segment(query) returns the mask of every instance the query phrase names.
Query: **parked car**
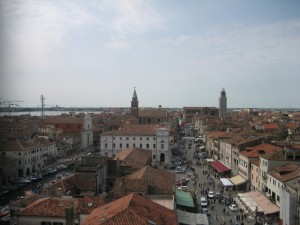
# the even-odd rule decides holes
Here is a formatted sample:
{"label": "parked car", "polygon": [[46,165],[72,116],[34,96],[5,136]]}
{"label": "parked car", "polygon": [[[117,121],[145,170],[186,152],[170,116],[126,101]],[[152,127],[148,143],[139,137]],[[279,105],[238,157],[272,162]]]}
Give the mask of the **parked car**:
{"label": "parked car", "polygon": [[174,171],[176,173],[185,173],[186,172],[185,168],[181,167],[176,167]]}
{"label": "parked car", "polygon": [[178,185],[176,186],[186,186],[189,184],[187,183],[189,182],[180,180],[179,181],[178,180],[176,184]]}
{"label": "parked car", "polygon": [[210,191],[209,190],[208,197],[209,199],[213,199],[214,197],[214,192]]}
{"label": "parked car", "polygon": [[189,182],[189,179],[185,177],[181,177],[181,181]]}
{"label": "parked car", "polygon": [[232,212],[234,212],[238,211],[238,209],[236,205],[235,204],[231,204],[230,203],[229,208]]}
{"label": "parked car", "polygon": [[208,203],[205,197],[201,197],[200,200],[200,204],[202,208],[205,207],[207,208],[208,204]]}
{"label": "parked car", "polygon": [[216,192],[214,197],[217,199],[221,198],[220,197],[220,193],[218,192]]}
{"label": "parked car", "polygon": [[190,192],[190,190],[188,186],[181,186],[177,188],[177,190],[186,192]]}

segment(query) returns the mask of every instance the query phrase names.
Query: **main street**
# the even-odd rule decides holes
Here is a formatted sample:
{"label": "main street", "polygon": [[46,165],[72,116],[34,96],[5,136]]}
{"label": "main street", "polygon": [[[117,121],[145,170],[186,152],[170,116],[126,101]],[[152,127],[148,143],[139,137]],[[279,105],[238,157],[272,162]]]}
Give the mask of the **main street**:
{"label": "main street", "polygon": [[[207,198],[206,194],[201,193],[201,189],[207,189],[216,193],[221,193],[221,183],[218,178],[216,178],[212,175],[210,176],[214,182],[214,185],[209,185],[209,180],[206,174],[209,170],[207,165],[197,166],[196,163],[196,159],[193,158],[195,149],[195,145],[194,142],[189,150],[188,146],[187,141],[183,147],[182,145],[182,150],[184,154],[183,157],[185,157],[187,161],[190,160],[193,162],[192,166],[195,172],[191,170],[187,170],[185,174],[176,174],[176,180],[180,180],[181,177],[185,177],[190,179],[189,188],[191,191],[196,187],[196,197],[198,205],[199,210],[201,213],[200,197],[205,197]],[[208,210],[210,225],[221,225],[226,224],[226,225],[230,224],[235,225],[237,224],[242,225],[242,224],[247,225],[254,225],[255,221],[248,218],[242,218],[242,214],[239,210],[236,212],[231,212],[228,206],[226,206],[221,202],[219,203],[218,199],[214,200],[210,200],[209,199],[210,203],[208,207]],[[190,177],[188,177],[188,173],[192,173],[192,178],[196,174],[195,182],[194,184]],[[225,191],[224,196],[230,194]],[[232,197],[235,197],[235,193],[232,193]],[[202,185],[199,188],[199,182]]]}

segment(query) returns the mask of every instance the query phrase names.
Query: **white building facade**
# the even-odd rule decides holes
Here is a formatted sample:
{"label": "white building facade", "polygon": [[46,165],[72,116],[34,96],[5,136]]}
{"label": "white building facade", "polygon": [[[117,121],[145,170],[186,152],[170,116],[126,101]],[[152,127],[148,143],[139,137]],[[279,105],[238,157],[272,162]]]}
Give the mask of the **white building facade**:
{"label": "white building facade", "polygon": [[51,162],[57,155],[57,148],[55,142],[50,142],[43,138],[34,139],[26,141],[14,140],[14,145],[10,145],[13,147],[5,147],[4,150],[6,156],[18,159],[18,177],[24,177],[43,169],[47,163]]}
{"label": "white building facade", "polygon": [[161,127],[157,127],[157,125],[145,125],[141,124],[139,125],[130,125],[124,129],[113,131],[105,132],[100,135],[100,150],[103,155],[113,156],[120,152],[122,149],[129,148],[138,148],[147,149],[152,152],[152,163],[161,163],[170,164],[171,160],[171,153],[169,144],[172,137],[170,137],[170,132],[169,128]]}

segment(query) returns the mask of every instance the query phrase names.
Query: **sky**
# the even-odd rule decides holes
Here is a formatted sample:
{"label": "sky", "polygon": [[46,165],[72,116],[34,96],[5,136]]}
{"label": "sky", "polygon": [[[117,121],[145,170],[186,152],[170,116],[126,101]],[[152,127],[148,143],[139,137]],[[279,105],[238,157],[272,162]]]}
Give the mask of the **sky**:
{"label": "sky", "polygon": [[140,107],[159,107],[212,106],[218,107],[220,94],[223,87],[226,91],[228,108],[300,108],[300,0],[194,0],[164,0],[64,0],[1,0],[0,7],[0,102],[11,101],[21,107],[36,107],[41,104],[40,95],[45,96],[45,106],[78,107],[129,107],[135,86]]}

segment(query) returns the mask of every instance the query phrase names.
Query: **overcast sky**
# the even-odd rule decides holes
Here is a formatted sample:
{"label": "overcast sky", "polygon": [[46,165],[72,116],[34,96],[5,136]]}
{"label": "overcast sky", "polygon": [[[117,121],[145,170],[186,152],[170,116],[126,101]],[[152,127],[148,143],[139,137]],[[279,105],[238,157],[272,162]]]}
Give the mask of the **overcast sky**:
{"label": "overcast sky", "polygon": [[212,0],[199,0],[191,1],[171,0],[167,1],[155,0],[111,0],[33,1],[21,1],[1,0],[0,5],[0,52],[1,56],[0,73],[0,101],[13,100],[23,101],[19,105],[35,107],[39,105],[42,93],[46,98],[45,105],[58,105],[64,107],[129,107],[133,92],[135,86],[141,107],[156,107],[160,105],[165,107],[204,106],[217,106],[221,90],[225,88],[229,107],[300,107],[300,1],[284,0],[238,0],[234,1]]}

